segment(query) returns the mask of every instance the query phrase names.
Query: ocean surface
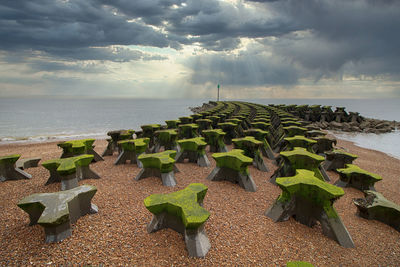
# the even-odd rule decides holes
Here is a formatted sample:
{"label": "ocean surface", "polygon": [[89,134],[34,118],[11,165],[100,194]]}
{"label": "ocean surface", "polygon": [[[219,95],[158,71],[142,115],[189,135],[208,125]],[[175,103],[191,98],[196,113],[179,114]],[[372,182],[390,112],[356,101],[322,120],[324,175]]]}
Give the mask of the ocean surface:
{"label": "ocean surface", "polygon": [[[144,99],[122,98],[101,99],[70,97],[22,97],[20,98],[0,98],[0,144],[27,142],[37,142],[57,140],[76,139],[89,137],[98,138],[105,138],[107,131],[121,129],[130,129],[139,130],[141,125],[153,123],[165,124],[164,121],[192,114],[188,107],[199,106],[210,99]],[[265,104],[316,104],[346,107],[346,111],[360,112],[362,116],[373,118],[400,121],[400,99],[269,99],[248,99],[243,101]],[[386,134],[356,134],[334,133],[337,137],[354,142],[360,146],[382,151],[400,159],[400,131]]]}

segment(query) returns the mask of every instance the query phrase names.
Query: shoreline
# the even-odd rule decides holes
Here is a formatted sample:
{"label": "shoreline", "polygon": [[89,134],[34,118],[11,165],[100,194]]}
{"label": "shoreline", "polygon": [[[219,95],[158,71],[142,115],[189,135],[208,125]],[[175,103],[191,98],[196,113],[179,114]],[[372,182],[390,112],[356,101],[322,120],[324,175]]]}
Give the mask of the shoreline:
{"label": "shoreline", "polygon": [[[101,175],[101,179],[80,181],[80,184],[94,184],[98,190],[92,202],[99,207],[99,214],[82,216],[74,225],[72,236],[58,243],[52,244],[44,244],[44,232],[41,226],[28,226],[29,217],[15,205],[21,198],[34,193],[59,191],[59,184],[44,185],[48,176],[48,171],[42,167],[26,169],[34,177],[29,180],[7,181],[0,184],[0,237],[4,245],[0,249],[0,265],[46,265],[88,264],[157,266],[176,265],[186,266],[259,265],[273,265],[284,266],[288,261],[299,260],[307,261],[317,266],[397,266],[400,262],[400,248],[398,244],[400,233],[391,227],[376,221],[363,219],[356,215],[356,208],[351,199],[364,196],[361,192],[352,188],[344,188],[346,194],[336,201],[334,206],[352,237],[357,248],[346,249],[323,235],[320,226],[309,228],[291,219],[285,222],[275,223],[264,215],[265,211],[282,191],[267,180],[277,168],[270,160],[264,158],[270,172],[261,172],[253,167],[248,168],[258,188],[257,192],[246,192],[237,185],[227,182],[212,182],[205,179],[215,166],[215,162],[207,150],[207,154],[212,166],[203,168],[191,163],[176,163],[181,172],[176,174],[177,186],[173,188],[162,186],[161,181],[154,177],[137,181],[133,179],[140,170],[136,165],[113,165],[117,155],[105,157],[105,161],[92,164],[92,169]],[[211,245],[209,253],[202,259],[188,257],[181,235],[168,229],[148,234],[145,227],[151,221],[151,215],[143,206],[143,199],[151,194],[171,192],[182,189],[192,182],[200,182],[209,187],[203,206],[210,211],[211,215],[205,226]],[[351,153],[358,154],[356,164],[367,170],[381,175],[384,179],[376,184],[376,189],[384,194],[387,199],[399,204],[400,198],[398,191],[400,187],[400,161],[382,152],[360,147],[351,142],[339,139],[337,147],[342,147]],[[61,151],[55,141],[35,144],[12,144],[0,145],[0,155],[20,152],[23,157],[41,156],[43,160],[59,157]],[[100,154],[107,144],[103,138],[95,141],[95,150]],[[339,176],[335,173],[329,172],[333,184]]]}

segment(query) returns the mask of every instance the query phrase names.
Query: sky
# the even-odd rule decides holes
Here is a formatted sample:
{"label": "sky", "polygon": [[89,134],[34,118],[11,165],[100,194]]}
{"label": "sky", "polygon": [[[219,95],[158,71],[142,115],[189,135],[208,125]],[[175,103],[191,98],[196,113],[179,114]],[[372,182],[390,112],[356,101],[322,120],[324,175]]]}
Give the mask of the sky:
{"label": "sky", "polygon": [[207,98],[216,96],[217,84],[221,86],[221,99],[290,98],[400,98],[400,1],[394,0],[121,0],[0,0],[0,97],[19,96],[72,96],[162,98]]}

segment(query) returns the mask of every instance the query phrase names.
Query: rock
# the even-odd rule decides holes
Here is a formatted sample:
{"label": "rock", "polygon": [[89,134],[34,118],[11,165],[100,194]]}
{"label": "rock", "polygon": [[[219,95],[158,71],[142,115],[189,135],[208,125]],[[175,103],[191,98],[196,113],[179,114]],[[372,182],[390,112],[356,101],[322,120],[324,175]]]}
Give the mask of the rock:
{"label": "rock", "polygon": [[380,129],[390,127],[390,124],[387,122],[380,122],[382,123],[378,123],[375,127],[376,129]]}
{"label": "rock", "polygon": [[375,130],[376,133],[387,133],[392,131],[390,127],[388,125],[387,127],[378,129]]}
{"label": "rock", "polygon": [[341,129],[342,129],[343,125],[344,124],[334,121],[333,121],[329,123],[332,128]]}
{"label": "rock", "polygon": [[369,128],[369,122],[367,121],[363,121],[363,122],[359,124],[360,129],[363,129],[361,130],[368,128]]}
{"label": "rock", "polygon": [[364,128],[363,131],[365,133],[373,133],[375,130],[371,128]]}
{"label": "rock", "polygon": [[354,126],[358,127],[359,125],[359,123],[355,122],[349,122],[348,125],[349,123],[350,127],[356,127]]}
{"label": "rock", "polygon": [[342,124],[342,130],[348,132],[350,131],[350,127],[352,127],[348,124],[350,123],[345,122],[343,123]]}
{"label": "rock", "polygon": [[360,132],[361,131],[359,127],[355,126],[350,126],[349,131],[354,132]]}
{"label": "rock", "polygon": [[323,122],[321,122],[321,128],[322,128],[326,129],[329,125],[329,123],[325,121]]}

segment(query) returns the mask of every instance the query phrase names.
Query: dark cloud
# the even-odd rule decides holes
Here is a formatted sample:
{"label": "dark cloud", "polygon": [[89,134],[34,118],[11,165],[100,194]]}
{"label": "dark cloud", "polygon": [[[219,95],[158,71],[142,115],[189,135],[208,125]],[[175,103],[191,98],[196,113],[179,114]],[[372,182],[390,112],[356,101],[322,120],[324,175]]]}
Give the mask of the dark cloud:
{"label": "dark cloud", "polygon": [[[33,72],[70,71],[99,71],[89,65],[73,63],[87,60],[121,62],[155,60],[165,60],[164,56],[131,49],[129,45],[179,49],[187,45],[195,45],[203,49],[197,56],[189,59],[186,66],[194,70],[190,80],[195,84],[221,81],[227,84],[247,85],[296,84],[300,78],[311,78],[317,81],[321,78],[329,78],[347,75],[359,77],[366,75],[398,79],[400,71],[400,1],[390,0],[248,0],[236,3],[216,0],[52,0],[21,1],[4,0],[0,2],[0,53],[2,50],[2,61],[17,64],[27,62]],[[245,47],[244,39],[256,40],[261,46],[256,51]],[[243,52],[236,54],[239,47]]]}
{"label": "dark cloud", "polygon": [[275,52],[283,57],[288,58],[308,69],[323,73],[327,77],[348,68],[350,64],[353,68],[351,72],[368,75],[385,74],[396,75],[400,74],[400,68],[398,64],[377,69],[365,68],[365,63],[382,62],[389,64],[400,61],[400,53],[398,48],[400,44],[400,35],[396,34],[400,29],[400,1],[370,1],[347,1],[342,0],[332,1],[299,0],[281,1],[273,6],[275,11],[286,17],[290,17],[299,24],[305,33],[292,33],[281,38],[277,41],[265,43],[273,46]]}
{"label": "dark cloud", "polygon": [[155,30],[151,27],[135,21],[130,21],[130,18],[119,14],[107,7],[94,0],[82,1],[77,0],[65,1],[42,0],[32,1],[17,1],[5,0],[0,3],[0,45],[0,49],[6,50],[27,49],[39,50],[74,49],[93,47],[102,47],[112,45],[142,45],[158,47],[167,47],[169,42],[165,35]]}

